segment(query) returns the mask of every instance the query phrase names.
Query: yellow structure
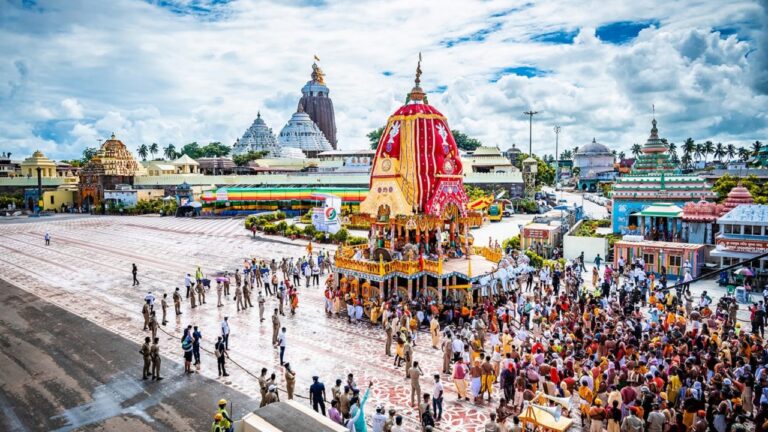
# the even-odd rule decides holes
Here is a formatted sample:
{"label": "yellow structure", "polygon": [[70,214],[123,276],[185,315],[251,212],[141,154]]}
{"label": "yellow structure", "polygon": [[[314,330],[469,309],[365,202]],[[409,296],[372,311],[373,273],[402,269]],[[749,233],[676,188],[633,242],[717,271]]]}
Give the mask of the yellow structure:
{"label": "yellow structure", "polygon": [[74,207],[77,191],[77,187],[73,185],[60,185],[57,189],[43,192],[43,210],[48,211],[62,211],[64,207],[69,208]]}
{"label": "yellow structure", "polygon": [[199,173],[199,163],[187,155],[185,154],[180,157],[172,161],[171,163],[176,169],[176,173],[181,174],[195,174]]}
{"label": "yellow structure", "polygon": [[45,156],[41,151],[37,150],[33,154],[32,156],[25,159],[21,164],[22,175],[29,177],[37,177],[37,168],[41,168],[41,178],[53,178],[57,177],[56,164]]}

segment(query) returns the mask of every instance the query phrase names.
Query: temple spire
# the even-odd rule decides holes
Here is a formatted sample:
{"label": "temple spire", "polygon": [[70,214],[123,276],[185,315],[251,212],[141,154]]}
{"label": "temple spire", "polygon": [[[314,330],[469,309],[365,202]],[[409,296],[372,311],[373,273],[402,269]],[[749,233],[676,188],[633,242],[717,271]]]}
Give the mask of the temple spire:
{"label": "temple spire", "polygon": [[413,102],[421,102],[425,100],[425,94],[423,90],[420,86],[420,77],[422,73],[421,66],[420,68],[422,56],[420,52],[416,70],[415,81],[415,85],[409,94],[407,100]]}

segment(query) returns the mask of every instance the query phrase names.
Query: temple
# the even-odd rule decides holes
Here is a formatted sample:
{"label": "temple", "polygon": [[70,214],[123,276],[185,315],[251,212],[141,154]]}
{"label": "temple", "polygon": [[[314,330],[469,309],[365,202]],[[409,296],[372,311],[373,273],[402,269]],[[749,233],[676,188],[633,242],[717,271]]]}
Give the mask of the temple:
{"label": "temple", "polygon": [[303,111],[302,105],[300,104],[297,111],[283,128],[278,137],[278,143],[282,149],[287,149],[291,148],[301,150],[306,157],[315,158],[321,153],[327,151],[332,150],[332,146],[316,123],[312,121],[309,115]]}
{"label": "temple", "polygon": [[337,150],[337,144],[335,117],[333,103],[329,95],[329,90],[325,82],[325,75],[317,63],[313,63],[312,68],[311,80],[306,83],[302,90],[302,96],[298,104],[297,111],[305,112],[313,122],[317,125],[332,148]]}
{"label": "temple", "polygon": [[110,139],[105,141],[97,152],[83,168],[80,173],[79,190],[80,205],[86,209],[99,206],[104,200],[106,190],[115,190],[118,186],[133,185],[134,177],[139,169],[139,165],[123,143],[117,139],[113,133]]}
{"label": "temple", "polygon": [[[630,173],[617,179],[611,191],[612,205],[612,225],[614,233],[649,235],[639,228],[643,225],[650,231],[653,227],[650,220],[642,220],[646,216],[642,212],[648,207],[658,203],[675,205],[678,211],[688,202],[697,202],[701,200],[714,200],[716,195],[701,177],[691,174],[681,174],[678,168],[670,159],[667,145],[664,140],[659,138],[656,119],[654,117],[650,135],[642,149],[642,153],[635,162]],[[672,219],[666,218],[665,223],[654,226],[664,236],[671,235],[672,232],[679,233],[681,227],[672,225]]]}
{"label": "temple", "polygon": [[250,152],[265,152],[264,158],[276,158],[281,157],[281,151],[276,138],[271,128],[269,128],[261,117],[260,112],[258,112],[257,117],[249,128],[245,132],[242,137],[237,140],[233,147],[232,154],[237,155],[244,154]]}
{"label": "temple", "polygon": [[370,177],[370,191],[360,206],[358,222],[370,225],[369,244],[339,249],[336,259],[337,281],[343,291],[363,300],[367,310],[381,298],[388,298],[396,293],[403,298],[429,297],[441,303],[447,296],[454,301],[473,302],[469,289],[472,282],[491,270],[501,258],[501,250],[473,247],[469,228],[482,223],[482,215],[467,211],[468,198],[463,187],[464,172],[457,147],[445,117],[425,101],[425,94],[420,85],[420,64],[416,76],[416,84],[408,96],[408,102],[390,116],[379,142]]}
{"label": "temple", "polygon": [[574,156],[573,168],[579,168],[579,173],[577,186],[580,190],[593,192],[597,190],[598,183],[601,181],[611,181],[615,178],[614,169],[614,157],[611,151],[606,145],[599,143],[593,138],[592,142],[578,149]]}

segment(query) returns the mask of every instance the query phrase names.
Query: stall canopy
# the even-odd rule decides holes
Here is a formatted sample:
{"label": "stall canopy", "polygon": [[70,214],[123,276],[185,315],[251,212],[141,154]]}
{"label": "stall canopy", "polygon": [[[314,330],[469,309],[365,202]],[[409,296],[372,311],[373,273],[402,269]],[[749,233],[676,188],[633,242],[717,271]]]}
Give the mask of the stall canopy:
{"label": "stall canopy", "polygon": [[644,209],[640,212],[634,213],[633,216],[650,217],[659,217],[674,218],[681,217],[683,212],[681,208],[673,204],[669,203],[655,203],[650,206]]}

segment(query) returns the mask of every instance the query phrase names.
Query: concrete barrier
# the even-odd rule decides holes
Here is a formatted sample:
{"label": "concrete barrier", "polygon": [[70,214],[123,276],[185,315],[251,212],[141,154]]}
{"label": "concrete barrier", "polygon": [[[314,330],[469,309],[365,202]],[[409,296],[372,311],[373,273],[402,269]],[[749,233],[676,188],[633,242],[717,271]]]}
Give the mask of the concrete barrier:
{"label": "concrete barrier", "polygon": [[563,238],[563,256],[569,260],[579,257],[582,252],[584,252],[584,258],[585,262],[594,262],[594,259],[599,253],[605,264],[608,253],[608,238],[574,236],[573,234],[584,221],[580,221],[570,229]]}

